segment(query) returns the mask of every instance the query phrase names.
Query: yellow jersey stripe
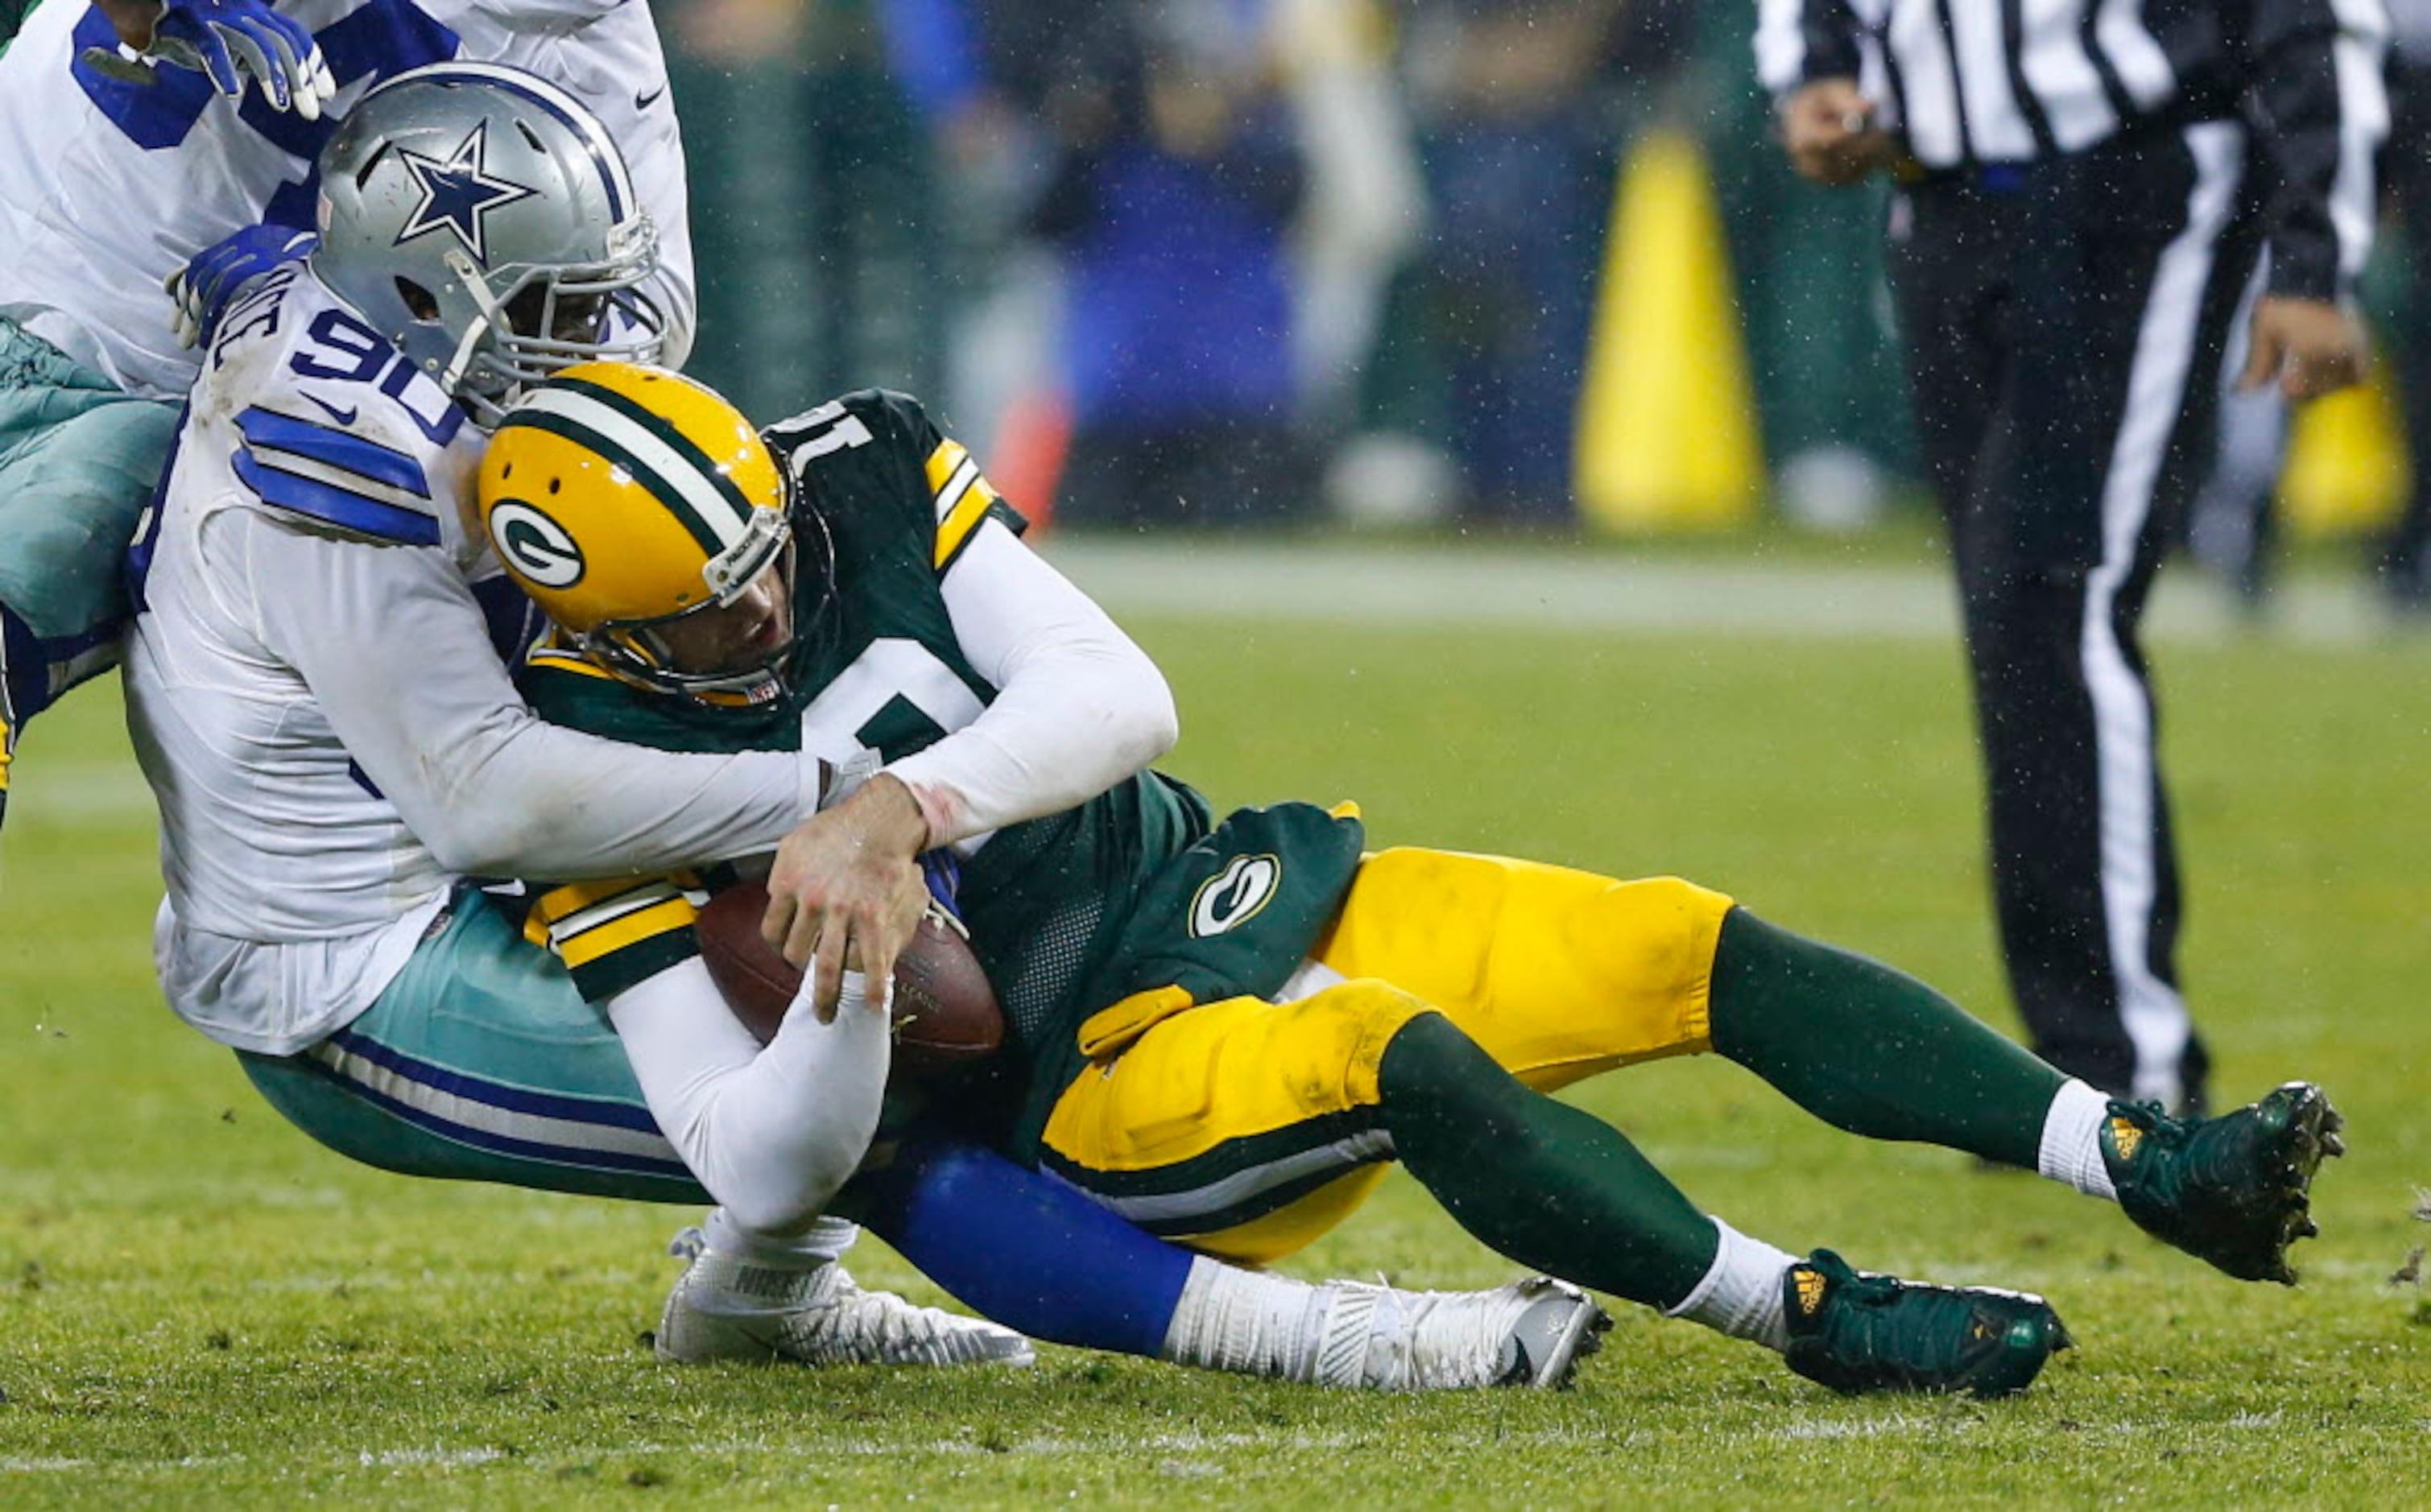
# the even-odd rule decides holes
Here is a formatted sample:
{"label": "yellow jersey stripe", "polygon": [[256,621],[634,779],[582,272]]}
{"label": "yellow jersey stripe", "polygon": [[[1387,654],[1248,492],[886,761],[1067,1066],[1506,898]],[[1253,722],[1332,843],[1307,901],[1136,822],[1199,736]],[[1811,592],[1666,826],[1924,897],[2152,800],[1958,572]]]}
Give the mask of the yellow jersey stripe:
{"label": "yellow jersey stripe", "polygon": [[657,885],[663,879],[638,880],[630,876],[559,885],[542,894],[532,906],[531,915],[551,926],[597,904],[646,886]]}
{"label": "yellow jersey stripe", "polygon": [[936,492],[933,502],[935,513],[941,525],[951,516],[969,490],[981,479],[977,462],[966,458],[963,465],[956,469]]}
{"label": "yellow jersey stripe", "polygon": [[610,680],[616,680],[612,675],[586,657],[575,651],[538,647],[527,653],[528,664]]}
{"label": "yellow jersey stripe", "polygon": [[969,537],[987,517],[990,510],[998,502],[998,496],[983,478],[975,478],[949,517],[941,522],[937,537],[933,565],[941,575],[952,562]]}
{"label": "yellow jersey stripe", "polygon": [[699,912],[688,899],[678,895],[559,941],[559,952],[569,968],[581,968],[632,946],[692,926]]}
{"label": "yellow jersey stripe", "polygon": [[969,457],[967,449],[950,438],[943,440],[927,460],[926,470],[928,483],[933,495],[941,495],[955,473]]}
{"label": "yellow jersey stripe", "polygon": [[651,882],[629,890],[551,922],[552,940],[560,942],[570,940],[638,911],[681,895],[677,888],[662,882]]}

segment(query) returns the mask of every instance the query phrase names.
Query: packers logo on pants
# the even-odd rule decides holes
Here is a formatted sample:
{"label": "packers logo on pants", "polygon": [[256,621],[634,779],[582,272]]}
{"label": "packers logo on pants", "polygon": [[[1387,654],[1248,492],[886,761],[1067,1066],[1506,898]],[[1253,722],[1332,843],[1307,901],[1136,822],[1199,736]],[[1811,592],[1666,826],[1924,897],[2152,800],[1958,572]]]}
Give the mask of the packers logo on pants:
{"label": "packers logo on pants", "polygon": [[[1248,995],[1196,1004],[1182,987],[1143,990],[1085,1022],[1079,1038],[1089,1062],[1063,1087],[1041,1130],[1039,1156],[1045,1166],[1148,1232],[1238,1261],[1266,1264],[1306,1245],[1357,1207],[1378,1183],[1393,1144],[1381,1117],[1383,1056],[1395,1036],[1416,1016],[1439,1013],[1525,1085],[1547,1092],[1624,1064],[1709,1050],[1711,967],[1728,897],[1669,877],[1629,882],[1521,860],[1400,848],[1367,857],[1312,957],[1332,980],[1283,1002]],[[1271,901],[1283,874],[1273,854],[1232,856],[1192,897],[1193,933],[1235,928]]]}

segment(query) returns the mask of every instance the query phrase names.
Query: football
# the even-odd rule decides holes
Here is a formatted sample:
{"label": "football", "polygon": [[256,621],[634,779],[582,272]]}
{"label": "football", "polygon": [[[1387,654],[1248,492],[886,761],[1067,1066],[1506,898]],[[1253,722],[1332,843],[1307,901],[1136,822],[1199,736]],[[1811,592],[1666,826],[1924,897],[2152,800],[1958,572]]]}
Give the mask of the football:
{"label": "football", "polygon": [[[894,1068],[899,1074],[927,1078],[951,1075],[981,1062],[1002,1045],[1006,1024],[996,995],[960,927],[932,903],[896,965],[893,1008]],[[760,927],[769,900],[764,883],[755,879],[722,890],[702,909],[696,927],[703,961],[734,1015],[764,1046],[773,1036],[800,986],[801,973],[763,941]]]}

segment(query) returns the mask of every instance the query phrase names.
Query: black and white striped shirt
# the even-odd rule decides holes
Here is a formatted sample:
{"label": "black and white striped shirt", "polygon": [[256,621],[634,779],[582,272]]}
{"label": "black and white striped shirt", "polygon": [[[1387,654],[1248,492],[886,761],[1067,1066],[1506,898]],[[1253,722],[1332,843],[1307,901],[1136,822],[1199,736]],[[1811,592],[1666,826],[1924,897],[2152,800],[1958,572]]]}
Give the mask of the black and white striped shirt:
{"label": "black and white striped shirt", "polygon": [[1878,108],[1877,123],[1903,133],[1909,153],[1926,171],[1967,170],[2082,151],[2138,126],[2246,116],[2263,128],[2284,185],[2272,217],[2272,292],[2324,299],[2350,286],[2369,250],[2374,210],[2372,159],[2389,125],[2382,69],[2389,25],[2379,0],[1761,0],[1755,56],[1762,82],[1779,95],[1819,78],[1851,77]]}

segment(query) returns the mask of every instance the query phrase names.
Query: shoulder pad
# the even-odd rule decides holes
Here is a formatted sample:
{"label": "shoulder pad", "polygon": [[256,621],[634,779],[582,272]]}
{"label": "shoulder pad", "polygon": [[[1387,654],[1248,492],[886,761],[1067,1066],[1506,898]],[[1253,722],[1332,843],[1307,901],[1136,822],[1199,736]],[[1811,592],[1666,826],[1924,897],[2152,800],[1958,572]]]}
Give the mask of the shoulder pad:
{"label": "shoulder pad", "polygon": [[236,416],[242,444],[232,462],[236,476],[272,510],[349,536],[399,545],[438,546],[443,542],[439,516],[424,466],[414,457],[338,427],[264,406],[254,406]]}
{"label": "shoulder pad", "polygon": [[818,459],[845,451],[875,447],[881,458],[916,451],[919,432],[930,428],[915,400],[876,390],[861,390],[838,397],[764,428],[761,434],[781,464],[799,477]]}
{"label": "shoulder pad", "polygon": [[900,520],[928,542],[933,570],[943,576],[987,519],[998,519],[1018,535],[1027,522],[999,497],[965,447],[944,434],[915,397],[892,391],[870,389],[853,392],[770,428],[763,434],[780,460],[807,483],[821,458],[870,455],[879,471],[851,479],[862,489],[878,489],[880,497],[827,498],[820,507],[835,520],[874,517]]}
{"label": "shoulder pad", "polygon": [[219,413],[233,429],[230,465],[238,480],[273,512],[319,531],[381,544],[436,546],[446,543],[457,473],[450,447],[462,428],[462,412],[373,331],[307,278],[255,313],[233,306],[223,326],[252,312],[255,328],[222,337],[197,393],[197,411]]}

